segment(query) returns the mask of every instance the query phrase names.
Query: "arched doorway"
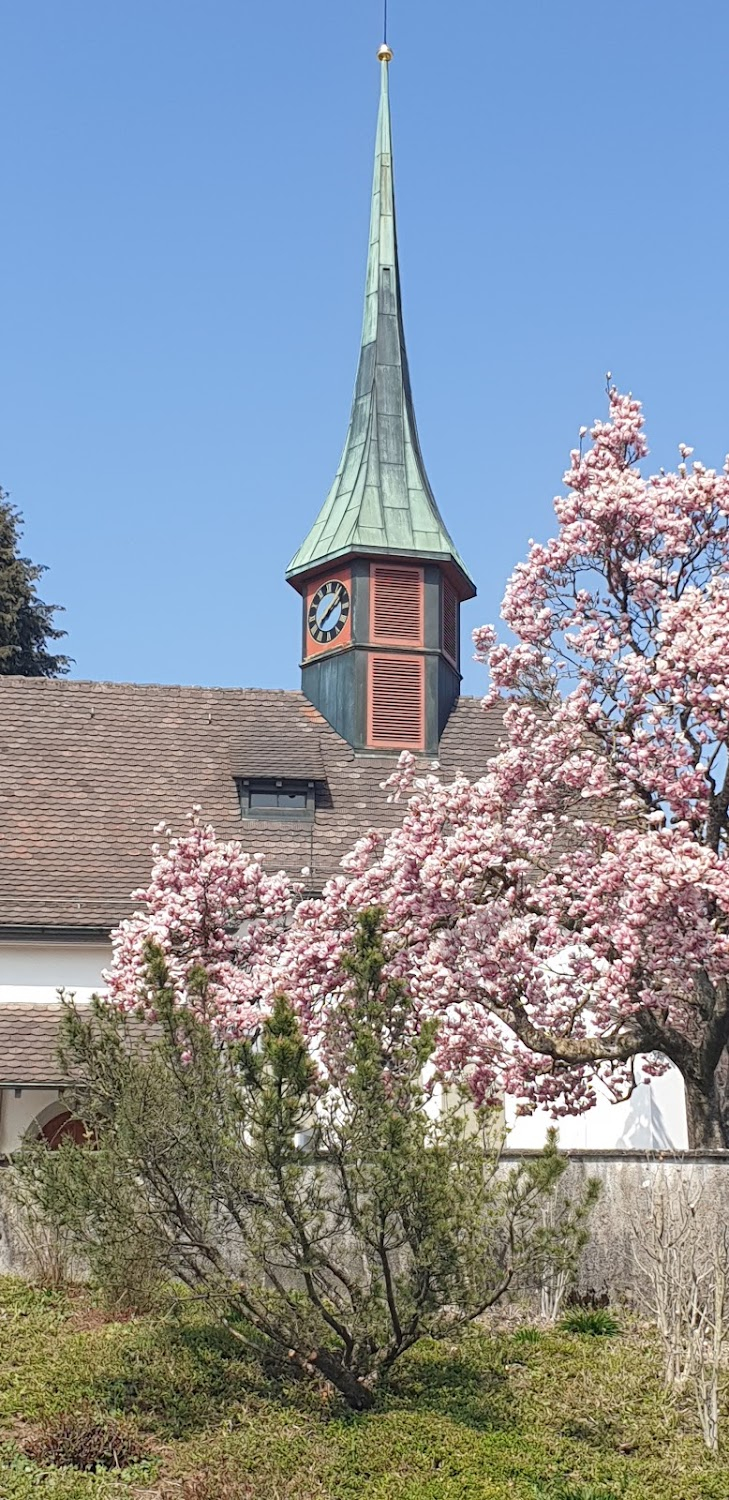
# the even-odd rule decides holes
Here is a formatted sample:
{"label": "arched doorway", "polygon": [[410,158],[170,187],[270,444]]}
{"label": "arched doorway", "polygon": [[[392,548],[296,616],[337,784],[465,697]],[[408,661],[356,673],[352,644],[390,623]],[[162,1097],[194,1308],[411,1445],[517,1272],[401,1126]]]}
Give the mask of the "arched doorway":
{"label": "arched doorway", "polygon": [[68,1139],[77,1144],[83,1144],[87,1138],[87,1128],[83,1121],[78,1119],[61,1099],[56,1099],[39,1112],[27,1131],[27,1136],[44,1140],[50,1149],[56,1150],[63,1141]]}
{"label": "arched doorway", "polygon": [[69,1139],[76,1144],[83,1144],[87,1134],[87,1129],[84,1122],[73,1116],[68,1109],[62,1108],[40,1127],[39,1134],[47,1143],[51,1149],[57,1149],[63,1140]]}

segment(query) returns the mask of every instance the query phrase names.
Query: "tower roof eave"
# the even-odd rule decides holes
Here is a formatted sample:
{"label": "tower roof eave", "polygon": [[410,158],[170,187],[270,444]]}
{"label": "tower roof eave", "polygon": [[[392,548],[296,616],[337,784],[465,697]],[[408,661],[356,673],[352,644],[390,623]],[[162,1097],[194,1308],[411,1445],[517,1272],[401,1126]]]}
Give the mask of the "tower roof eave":
{"label": "tower roof eave", "polygon": [[300,593],[304,579],[330,565],[343,562],[356,557],[377,558],[386,557],[394,561],[432,562],[441,566],[450,574],[461,601],[476,597],[477,589],[457,552],[453,549],[445,550],[438,548],[431,550],[422,547],[410,549],[395,548],[373,544],[356,543],[333,551],[328,551],[324,557],[307,558],[302,547],[286,569],[286,579]]}

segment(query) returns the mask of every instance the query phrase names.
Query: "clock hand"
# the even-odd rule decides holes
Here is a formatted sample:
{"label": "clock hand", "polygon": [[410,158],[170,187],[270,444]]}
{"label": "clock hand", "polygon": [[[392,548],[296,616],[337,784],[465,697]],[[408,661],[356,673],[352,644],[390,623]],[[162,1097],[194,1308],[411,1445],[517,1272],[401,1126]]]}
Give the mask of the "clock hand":
{"label": "clock hand", "polygon": [[329,606],[320,622],[320,628],[325,630],[327,622],[330,618],[336,606],[340,600],[342,591],[340,587],[332,597]]}

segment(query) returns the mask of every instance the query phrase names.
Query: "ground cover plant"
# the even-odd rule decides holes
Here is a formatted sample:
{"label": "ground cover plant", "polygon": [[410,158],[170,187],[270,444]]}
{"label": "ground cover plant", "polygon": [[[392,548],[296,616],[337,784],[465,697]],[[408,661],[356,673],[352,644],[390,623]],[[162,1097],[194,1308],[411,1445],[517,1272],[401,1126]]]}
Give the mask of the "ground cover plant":
{"label": "ground cover plant", "polygon": [[572,1307],[567,1310],[560,1320],[559,1325],[564,1331],[598,1337],[607,1337],[615,1335],[619,1330],[619,1324],[612,1312],[607,1308],[592,1308]]}
{"label": "ground cover plant", "polygon": [[[656,1500],[725,1500],[729,1490],[729,1459],[706,1454],[693,1403],[663,1396],[661,1351],[648,1330],[621,1317],[621,1331],[608,1339],[538,1328],[523,1332],[475,1327],[454,1343],[425,1341],[404,1356],[370,1412],[353,1415],[325,1382],[318,1387],[241,1357],[240,1346],[192,1300],[136,1319],[109,1321],[84,1293],[39,1292],[18,1281],[0,1280],[0,1493],[4,1500],[33,1500],[40,1494],[58,1500],[421,1500]],[[46,1432],[88,1423],[91,1415],[99,1426],[137,1434],[147,1456],[123,1470],[59,1468],[35,1456]]]}

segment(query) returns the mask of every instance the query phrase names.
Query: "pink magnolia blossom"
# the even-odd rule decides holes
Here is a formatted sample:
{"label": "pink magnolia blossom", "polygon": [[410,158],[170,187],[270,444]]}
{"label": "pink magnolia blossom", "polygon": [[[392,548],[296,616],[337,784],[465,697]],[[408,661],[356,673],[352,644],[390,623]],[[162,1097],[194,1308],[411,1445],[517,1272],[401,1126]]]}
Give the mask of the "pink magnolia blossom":
{"label": "pink magnolia blossom", "polygon": [[273,986],[265,976],[275,968],[283,929],[291,914],[297,890],[283,873],[274,876],[264,875],[260,860],[243,852],[238,842],[218,842],[213,827],[201,824],[198,808],[191,814],[189,831],[177,839],[163,824],[156,832],[166,835],[167,847],[153,846],[153,869],[149,886],[132,894],[143,906],[133,917],[121,923],[113,935],[112,967],[106,977],[112,999],[123,1009],[153,1013],[154,998],[149,989],[145,951],[150,940],[164,953],[178,1006],[195,1003],[189,982],[194,970],[203,968],[207,974],[206,1014],[219,1030],[235,1034],[250,1030],[259,1021],[262,983],[269,994]]}
{"label": "pink magnolia blossom", "polygon": [[116,938],[111,988],[119,1004],[145,1002],[142,943],[151,934],[169,955],[182,1004],[191,963],[208,967],[219,1013],[232,1028],[250,1025],[277,989],[287,989],[326,1057],[348,989],[345,960],[359,910],[381,907],[389,972],[406,983],[422,1015],[439,1017],[439,1061],[444,1073],[466,1074],[477,1097],[494,1100],[506,1089],[525,1112],[542,1103],[557,1115],[589,1109],[597,1080],[622,1098],[635,1086],[635,1056],[647,1054],[649,1073],[675,1062],[685,1078],[691,1137],[698,1143],[724,1145],[721,1088],[729,1029],[729,875],[726,858],[729,803],[729,471],[705,469],[682,444],[678,472],[645,477],[640,466],[648,453],[639,402],[611,388],[608,416],[571,455],[551,541],[532,544],[507,585],[502,614],[512,638],[502,643],[491,626],[475,632],[476,653],[491,674],[487,704],[503,704],[504,743],[476,783],[459,776],[447,786],[405,754],[390,780],[389,793],[403,804],[402,826],[392,835],[366,830],[320,899],[300,901],[284,877],[269,877],[234,844],[218,845],[211,831],[198,826],[158,855],[143,914],[124,924]]}

